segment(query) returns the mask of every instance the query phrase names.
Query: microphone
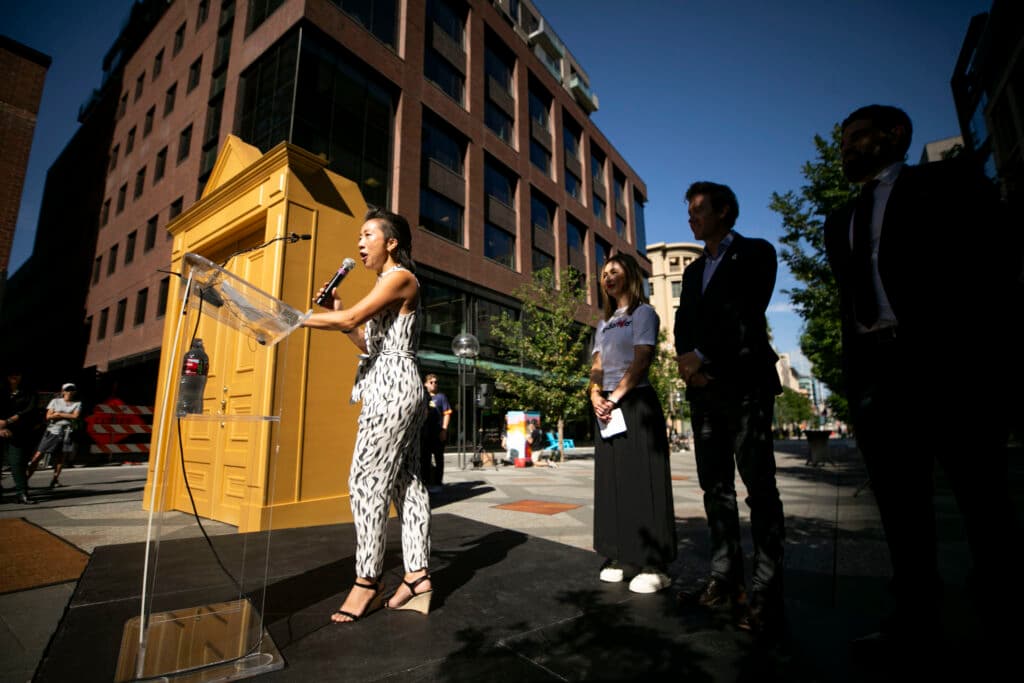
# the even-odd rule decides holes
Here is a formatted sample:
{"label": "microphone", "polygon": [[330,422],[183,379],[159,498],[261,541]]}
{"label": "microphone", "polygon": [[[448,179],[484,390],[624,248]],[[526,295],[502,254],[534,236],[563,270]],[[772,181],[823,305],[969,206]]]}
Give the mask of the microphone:
{"label": "microphone", "polygon": [[315,303],[326,308],[331,308],[333,299],[332,292],[355,266],[356,264],[355,260],[351,258],[346,258],[331,280],[326,287],[322,295],[316,299]]}

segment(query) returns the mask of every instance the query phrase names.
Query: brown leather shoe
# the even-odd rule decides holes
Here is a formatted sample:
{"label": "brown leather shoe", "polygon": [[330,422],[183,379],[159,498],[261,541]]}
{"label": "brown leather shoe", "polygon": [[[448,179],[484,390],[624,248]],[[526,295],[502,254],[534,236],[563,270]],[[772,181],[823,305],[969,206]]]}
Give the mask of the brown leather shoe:
{"label": "brown leather shoe", "polygon": [[714,608],[727,607],[735,609],[745,601],[745,595],[742,588],[721,578],[712,576],[704,585],[700,593],[686,592],[680,593],[678,597],[682,603],[692,603],[705,608]]}

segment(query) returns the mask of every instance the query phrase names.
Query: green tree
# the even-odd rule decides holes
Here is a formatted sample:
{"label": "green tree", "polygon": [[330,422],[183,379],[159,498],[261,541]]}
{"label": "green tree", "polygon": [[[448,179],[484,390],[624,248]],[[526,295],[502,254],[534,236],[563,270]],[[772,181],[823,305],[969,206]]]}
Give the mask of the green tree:
{"label": "green tree", "polygon": [[683,392],[685,385],[679,376],[675,351],[667,343],[667,335],[663,328],[658,334],[656,352],[648,373],[650,383],[655,390],[665,413],[672,420],[672,409],[674,408],[675,416],[685,420],[689,417],[689,405],[685,400],[675,401],[672,397],[674,392]]}
{"label": "green tree", "polygon": [[553,271],[548,267],[534,273],[532,281],[514,290],[514,295],[522,301],[521,317],[517,318],[505,313],[491,326],[491,334],[497,343],[500,355],[511,363],[538,371],[527,374],[509,371],[495,371],[495,380],[511,398],[496,398],[497,407],[540,411],[544,420],[557,420],[558,454],[561,459],[565,421],[583,416],[589,404],[585,392],[590,365],[587,352],[592,334],[592,327],[576,322],[586,309],[586,282],[572,269],[562,270],[556,283]]}
{"label": "green tree", "polygon": [[795,425],[811,419],[814,415],[814,409],[808,396],[785,386],[781,395],[776,398],[775,405],[775,417],[777,425],[781,427]]}
{"label": "green tree", "polygon": [[814,375],[831,389],[827,402],[834,416],[845,421],[848,417],[841,366],[841,337],[838,290],[825,253],[823,227],[824,217],[854,199],[857,189],[845,179],[842,171],[840,150],[841,130],[836,124],[829,139],[814,135],[816,158],[803,164],[802,173],[807,182],[798,192],[773,193],[769,208],[782,216],[783,230],[781,256],[799,285],[784,291],[805,323],[800,338],[800,349],[812,364]]}

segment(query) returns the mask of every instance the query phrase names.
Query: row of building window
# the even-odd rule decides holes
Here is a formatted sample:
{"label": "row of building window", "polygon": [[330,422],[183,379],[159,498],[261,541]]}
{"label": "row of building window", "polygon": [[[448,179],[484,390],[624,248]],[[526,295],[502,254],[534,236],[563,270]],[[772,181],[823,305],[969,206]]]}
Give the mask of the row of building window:
{"label": "row of building window", "polygon": [[[190,156],[193,127],[190,123],[179,135],[176,163],[180,164]],[[164,146],[157,154],[155,158],[152,184],[155,185],[165,176],[168,153],[168,147]],[[148,167],[144,166],[136,172],[132,195],[134,200],[140,198],[144,193],[147,171]],[[119,215],[126,207],[128,191],[128,185],[126,181],[118,190],[114,207],[115,215]],[[100,222],[101,229],[109,223],[112,198],[107,198],[101,207]]]}
{"label": "row of building window", "polygon": [[[187,19],[175,31],[172,43],[172,58],[178,54],[184,48],[187,25]],[[195,31],[199,30],[207,21],[209,14],[209,0],[200,0],[197,7]],[[151,74],[151,82],[155,82],[162,71],[165,55],[165,49],[161,48],[154,57]],[[146,73],[144,69],[136,78],[132,98],[133,103],[138,102],[144,93],[146,78]],[[189,93],[198,84],[202,57],[190,66],[188,84]],[[116,117],[118,121],[126,115],[129,96],[127,91],[122,94],[119,103]],[[175,83],[165,94],[165,117],[173,108],[173,91],[176,87]],[[166,103],[169,98],[171,104],[169,110]]]}
{"label": "row of building window", "polygon": [[[157,235],[159,216],[155,215],[148,220],[144,230],[143,239],[143,253],[147,253],[155,247]],[[123,265],[127,266],[134,261],[138,238],[138,230],[133,230],[126,236]],[[106,275],[110,276],[116,271],[120,246],[118,242],[109,248],[106,264]],[[103,253],[95,257],[92,278],[92,284],[98,283],[103,269]],[[182,212],[183,206],[183,197],[180,197],[170,204],[168,221],[172,219]],[[167,241],[171,238],[170,233],[165,233]]]}
{"label": "row of building window", "polygon": [[[149,287],[140,290],[136,293],[133,326],[143,325],[146,319],[149,295]],[[128,298],[122,298],[116,304],[114,317],[113,332],[114,336],[124,331],[126,322],[128,302]],[[169,287],[169,275],[160,281],[159,286],[156,310],[154,312],[154,318],[159,319],[165,316]],[[100,311],[96,329],[96,341],[106,339],[109,324],[110,308],[106,307]],[[91,316],[87,321],[87,326],[91,329],[92,321]]]}

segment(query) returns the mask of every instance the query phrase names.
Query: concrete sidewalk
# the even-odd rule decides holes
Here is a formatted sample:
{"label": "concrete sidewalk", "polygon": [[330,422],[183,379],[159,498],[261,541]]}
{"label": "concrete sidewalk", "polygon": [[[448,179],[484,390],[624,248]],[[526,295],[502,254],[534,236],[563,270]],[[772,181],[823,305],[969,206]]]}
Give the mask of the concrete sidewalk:
{"label": "concrete sidewalk", "polygon": [[[852,681],[844,645],[849,639],[874,629],[887,608],[885,588],[889,570],[888,556],[871,492],[859,456],[850,442],[831,441],[829,463],[818,468],[807,464],[809,452],[806,441],[777,442],[778,481],[787,519],[786,573],[787,621],[795,654],[813,662],[815,670],[831,672],[824,680]],[[516,468],[507,466],[460,469],[458,454],[448,453],[444,489],[432,497],[433,509],[589,551],[592,542],[593,464],[591,448],[571,450],[557,467]],[[23,517],[88,552],[99,546],[145,541],[148,514],[140,507],[146,466],[74,468],[61,475],[66,488],[32,490],[40,504],[26,507],[7,503],[0,507],[0,517]],[[0,683],[20,683],[30,680],[51,636],[56,630],[75,586],[74,582],[0,596],[0,634],[6,645],[0,671]],[[692,453],[683,451],[672,454],[671,462],[680,542],[679,558],[672,568],[675,590],[696,584],[707,572],[706,523]],[[968,558],[955,504],[939,482],[940,562],[949,587],[947,625],[952,641],[970,643],[978,637],[963,590]],[[201,535],[193,519],[182,513],[168,513],[163,522],[164,538],[187,538]],[[553,514],[544,514],[524,500],[575,506]],[[232,526],[203,520],[209,534],[234,534]],[[1021,457],[1014,457],[1014,491],[1021,492]],[[741,504],[746,550],[750,552],[747,509]],[[43,485],[50,480],[46,472],[38,474],[33,483]],[[519,510],[496,507],[519,502]],[[4,500],[14,499],[8,489]]]}

